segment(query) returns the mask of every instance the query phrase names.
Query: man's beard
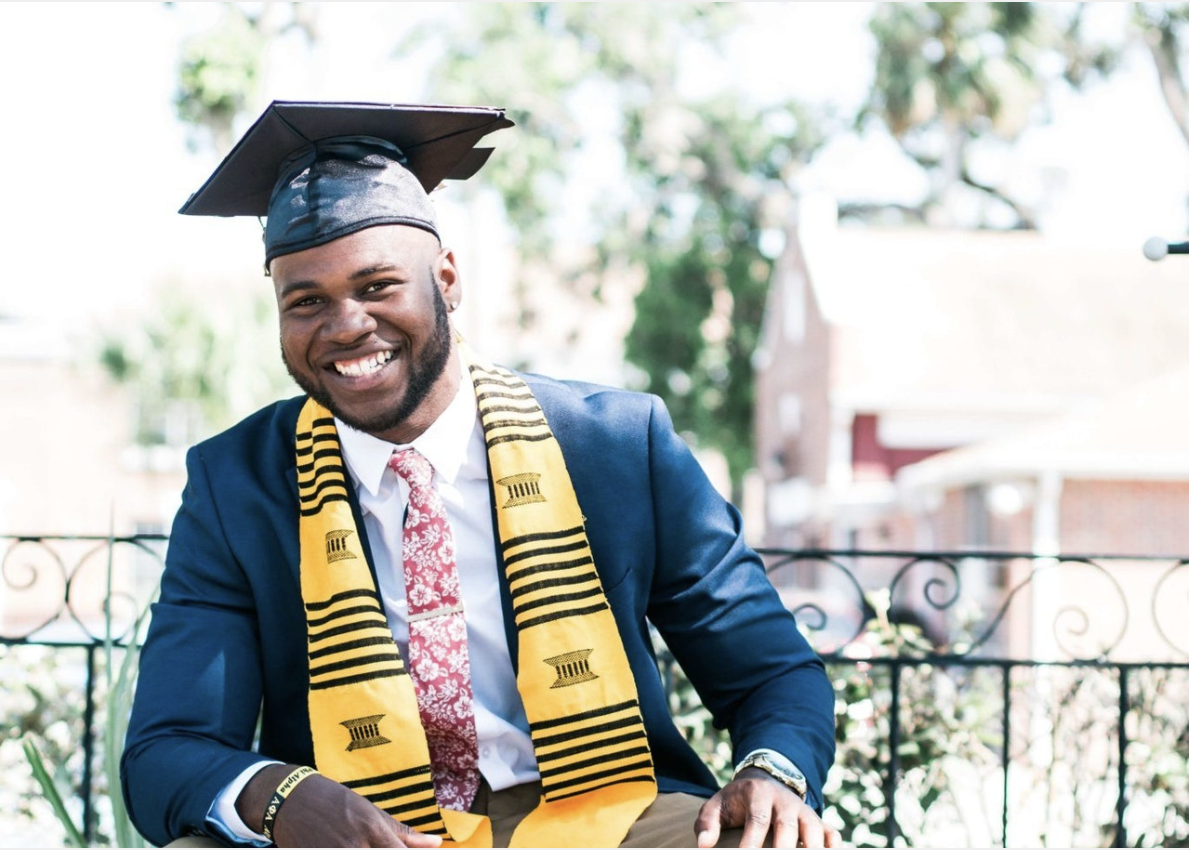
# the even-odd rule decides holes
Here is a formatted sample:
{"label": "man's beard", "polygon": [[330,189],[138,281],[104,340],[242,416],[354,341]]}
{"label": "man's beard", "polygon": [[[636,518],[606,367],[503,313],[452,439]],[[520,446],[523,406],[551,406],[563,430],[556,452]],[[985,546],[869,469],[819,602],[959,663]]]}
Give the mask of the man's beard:
{"label": "man's beard", "polygon": [[282,358],[291,377],[306,394],[352,428],[370,434],[380,434],[399,427],[424,402],[443,373],[449,360],[452,333],[444,300],[437,286],[431,286],[435,315],[434,331],[419,359],[415,360],[411,351],[406,353],[408,378],[404,394],[393,408],[367,420],[349,415],[340,409],[325,390],[293,369],[282,346]]}

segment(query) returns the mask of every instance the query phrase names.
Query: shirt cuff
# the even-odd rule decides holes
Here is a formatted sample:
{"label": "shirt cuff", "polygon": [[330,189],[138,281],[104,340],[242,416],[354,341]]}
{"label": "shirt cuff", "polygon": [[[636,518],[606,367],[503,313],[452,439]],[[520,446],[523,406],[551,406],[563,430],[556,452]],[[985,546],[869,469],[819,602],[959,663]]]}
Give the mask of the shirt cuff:
{"label": "shirt cuff", "polygon": [[268,765],[281,763],[273,760],[262,760],[244,770],[219,793],[208,811],[205,821],[205,826],[218,837],[238,845],[246,845],[256,847],[266,847],[273,843],[263,835],[249,828],[239,816],[235,804],[239,795],[245,786],[257,773]]}
{"label": "shirt cuff", "polygon": [[747,754],[735,764],[734,770],[738,772],[740,764],[755,755],[764,755],[774,762],[778,766],[788,771],[800,771],[789,759],[780,753],[774,750],[766,748],[757,748]]}

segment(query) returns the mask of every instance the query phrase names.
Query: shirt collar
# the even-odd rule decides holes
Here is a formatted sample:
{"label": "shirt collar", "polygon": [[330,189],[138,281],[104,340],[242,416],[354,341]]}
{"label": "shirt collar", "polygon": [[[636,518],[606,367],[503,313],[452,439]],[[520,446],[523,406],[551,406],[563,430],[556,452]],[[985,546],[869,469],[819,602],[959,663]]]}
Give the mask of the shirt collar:
{"label": "shirt collar", "polygon": [[448,406],[426,431],[409,444],[394,444],[353,428],[336,417],[335,421],[345,462],[358,485],[364,487],[371,496],[379,494],[389,459],[395,449],[410,447],[417,449],[431,464],[440,480],[453,485],[468,459],[468,449],[478,425],[476,402],[470,377],[464,373],[457,392]]}

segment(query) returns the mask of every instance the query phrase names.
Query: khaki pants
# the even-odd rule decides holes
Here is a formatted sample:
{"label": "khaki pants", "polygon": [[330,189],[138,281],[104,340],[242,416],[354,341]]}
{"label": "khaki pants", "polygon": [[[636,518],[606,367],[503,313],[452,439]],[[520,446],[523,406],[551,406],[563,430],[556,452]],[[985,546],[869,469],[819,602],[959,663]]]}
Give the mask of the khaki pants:
{"label": "khaki pants", "polygon": [[[695,820],[705,799],[697,796],[679,793],[659,794],[654,802],[637,820],[621,843],[620,847],[696,847]],[[491,791],[486,782],[482,782],[470,811],[489,816],[492,823],[494,848],[506,847],[517,824],[535,808],[541,799],[541,783],[531,783],[496,792]],[[718,847],[738,847],[742,836],[742,829],[732,829],[721,832]]]}
{"label": "khaki pants", "polygon": [[[695,847],[694,821],[705,799],[693,795],[674,793],[660,795],[634,824],[620,846],[625,847]],[[525,816],[537,806],[541,797],[541,783],[531,783],[495,792],[483,781],[470,811],[488,816],[492,822],[494,848],[506,847],[515,828]],[[197,836],[180,839],[166,846],[172,848],[208,848],[225,846],[216,840]],[[722,831],[717,847],[738,847],[742,836],[741,828]]]}

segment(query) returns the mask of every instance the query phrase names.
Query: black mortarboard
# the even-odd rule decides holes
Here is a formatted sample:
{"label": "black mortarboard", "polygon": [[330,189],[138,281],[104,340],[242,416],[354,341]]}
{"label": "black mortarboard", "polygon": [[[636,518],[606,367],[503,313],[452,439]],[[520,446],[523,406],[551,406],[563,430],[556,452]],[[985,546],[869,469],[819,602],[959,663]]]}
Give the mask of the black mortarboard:
{"label": "black mortarboard", "polygon": [[232,216],[243,215],[268,216],[265,231],[266,265],[277,256],[313,247],[377,224],[408,224],[437,234],[433,208],[427,196],[443,179],[467,179],[480,169],[492,151],[474,146],[487,133],[513,125],[500,108],[275,101],[267,108],[199,190],[179,209],[182,214]]}

